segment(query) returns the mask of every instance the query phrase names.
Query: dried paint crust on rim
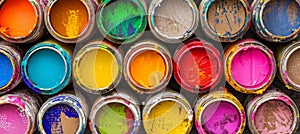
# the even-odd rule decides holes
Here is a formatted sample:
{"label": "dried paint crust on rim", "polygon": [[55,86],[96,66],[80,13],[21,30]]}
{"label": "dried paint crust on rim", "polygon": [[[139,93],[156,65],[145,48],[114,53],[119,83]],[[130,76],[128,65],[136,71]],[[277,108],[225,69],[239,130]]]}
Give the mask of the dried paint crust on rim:
{"label": "dried paint crust on rim", "polygon": [[[162,17],[164,18],[166,16],[162,16],[156,15],[157,8],[159,8],[164,0],[157,0],[153,0],[150,5],[148,12],[149,13],[148,18],[149,26],[153,34],[159,39],[165,42],[170,43],[178,43],[186,40],[194,34],[198,26],[199,16],[199,12],[195,3],[193,0],[184,0],[185,4],[190,8],[192,16],[192,21],[190,26],[188,27],[187,28],[184,34],[177,36],[171,36],[166,34],[158,29],[157,25],[155,21],[155,17]],[[169,19],[171,18],[167,18],[165,19]],[[172,14],[174,13],[173,11]],[[172,20],[175,21],[177,20]],[[180,22],[175,22],[178,23]],[[174,25],[176,25],[175,23]],[[168,0],[165,0],[166,1]]]}
{"label": "dried paint crust on rim", "polygon": [[[47,4],[47,1],[43,0],[31,0],[29,1],[33,8],[35,12],[37,19],[36,23],[33,29],[31,30],[29,35],[24,37],[13,37],[6,35],[5,35],[0,32],[0,37],[5,40],[14,43],[31,43],[37,40],[43,36],[45,31],[44,20],[44,16],[43,14],[45,5]],[[4,0],[0,2],[0,8],[6,1]]]}
{"label": "dried paint crust on rim", "polygon": [[[300,24],[298,21],[299,27],[295,29],[293,29],[293,32],[286,36],[282,36],[276,35],[268,30],[266,27],[265,23],[264,25],[264,20],[263,18],[264,12],[266,5],[272,1],[274,0],[254,0],[251,6],[252,10],[252,23],[254,30],[260,38],[272,42],[287,42],[292,40],[295,39],[300,36]],[[298,4],[298,8],[297,8],[300,12],[300,1],[298,0],[291,0]],[[288,25],[290,25],[289,23]]]}
{"label": "dried paint crust on rim", "polygon": [[[149,94],[158,92],[162,90],[166,87],[170,80],[172,75],[173,68],[172,59],[168,50],[163,46],[153,41],[147,40],[148,41],[143,41],[136,44],[132,46],[125,56],[124,59],[123,71],[125,79],[130,86],[139,93],[143,94],[144,93]],[[141,53],[147,51],[154,51],[158,53],[163,58],[165,65],[165,71],[166,69],[164,76],[158,85],[156,85],[150,88],[146,87],[143,86],[137,83],[131,75],[130,71],[130,67],[131,63],[136,56]]]}
{"label": "dried paint crust on rim", "polygon": [[78,128],[76,132],[76,134],[80,134],[84,133],[85,129],[87,125],[87,112],[85,108],[86,108],[87,104],[86,104],[77,97],[71,94],[60,94],[62,95],[55,96],[47,100],[41,107],[38,113],[37,118],[37,123],[39,132],[43,134],[46,134],[46,131],[44,130],[43,123],[43,118],[45,113],[52,107],[57,105],[61,105],[61,104],[69,106],[75,110],[79,116],[79,123]]}
{"label": "dried paint crust on rim", "polygon": [[[73,49],[63,45],[64,44],[57,44],[57,42],[50,41],[47,41],[39,43],[38,44],[30,48],[25,55],[22,61],[21,67],[23,80],[29,88],[33,90],[37,93],[47,95],[51,95],[56,93],[60,91],[64,88],[69,84],[71,83],[72,66],[71,65],[72,62],[71,57]],[[32,55],[41,50],[48,50],[53,51],[59,55],[64,64],[64,70],[65,70],[63,78],[54,86],[50,88],[47,88],[41,87],[33,82],[30,77],[28,71],[28,63]]]}
{"label": "dried paint crust on rim", "polygon": [[[225,51],[225,56],[224,54],[225,61],[224,65],[225,69],[225,76],[228,83],[236,90],[243,93],[248,94],[261,94],[270,86],[274,79],[276,74],[276,62],[273,53],[268,47],[257,41],[252,39],[245,39],[229,46]],[[264,55],[268,60],[269,68],[268,73],[261,82],[260,85],[256,84],[257,85],[245,85],[238,83],[235,79],[232,74],[232,66],[233,60],[237,54],[241,51],[245,51],[248,49],[254,49],[258,50],[262,53],[264,53]]]}
{"label": "dried paint crust on rim", "polygon": [[[104,94],[109,92],[113,90],[119,84],[122,77],[122,67],[123,57],[121,53],[111,44],[109,42],[99,41],[95,41],[88,44],[79,50],[77,54],[75,55],[73,63],[73,73],[74,81],[84,90],[90,93],[97,94]],[[116,60],[118,65],[118,69],[117,71],[118,73],[116,77],[111,84],[106,87],[100,88],[91,87],[84,83],[79,76],[79,69],[80,71],[79,65],[81,60],[84,55],[94,50],[104,50],[108,52],[113,55]]]}
{"label": "dried paint crust on rim", "polygon": [[[220,81],[223,75],[223,60],[221,59],[221,55],[219,51],[211,44],[208,42],[203,41],[205,40],[199,40],[195,39],[189,41],[182,46],[178,48],[179,49],[175,52],[174,59],[174,77],[178,84],[182,85],[180,86],[182,87],[188,91],[195,93],[201,93],[209,91],[209,90],[214,88]],[[215,67],[210,67],[217,70],[215,76],[212,76],[212,80],[209,84],[202,87],[203,86],[195,85],[191,85],[186,82],[182,76],[185,74],[181,74],[182,70],[180,70],[180,65],[182,58],[184,55],[189,54],[194,57],[193,53],[190,51],[194,49],[201,49],[205,50],[210,61],[216,61],[217,66]],[[208,68],[204,68],[198,67],[202,70],[204,70]],[[195,61],[196,63],[196,59],[194,59]],[[182,65],[185,66],[187,65]]]}
{"label": "dried paint crust on rim", "polygon": [[[247,0],[237,0],[242,6],[243,9],[245,13],[245,18],[243,18],[244,23],[242,27],[236,32],[232,34],[233,33],[222,35],[214,30],[211,26],[208,20],[209,19],[208,14],[209,10],[214,3],[219,0],[202,0],[199,6],[200,14],[200,20],[204,33],[210,38],[216,41],[225,42],[233,42],[239,39],[240,38],[247,32],[251,25],[251,17],[250,8],[249,4]],[[228,17],[226,13],[225,12],[226,18],[226,22],[229,23]],[[227,1],[225,0],[222,2]],[[231,0],[227,0],[229,1]]]}
{"label": "dried paint crust on rim", "polygon": [[250,96],[246,99],[245,104],[246,108],[247,116],[248,121],[247,124],[250,129],[251,132],[254,133],[260,133],[255,125],[255,118],[257,110],[265,103],[273,100],[282,102],[286,104],[290,109],[293,115],[293,122],[289,132],[286,132],[290,134],[296,132],[299,126],[299,111],[296,104],[293,101],[293,100],[284,93],[279,91],[277,88],[273,87],[265,93],[261,95],[254,96]]}
{"label": "dried paint crust on rim", "polygon": [[51,10],[53,7],[59,0],[53,0],[49,1],[45,8],[44,17],[45,15],[44,19],[46,27],[51,35],[56,39],[62,42],[67,43],[76,43],[84,40],[88,38],[93,32],[93,31],[95,20],[94,21],[95,15],[95,11],[97,8],[97,2],[94,1],[96,0],[79,0],[84,6],[86,9],[88,19],[87,24],[86,24],[84,29],[76,36],[72,37],[69,37],[61,35],[58,31],[55,30],[51,23],[51,19],[50,14],[51,14]]}
{"label": "dried paint crust on rim", "polygon": [[230,104],[235,107],[239,114],[240,122],[239,121],[239,126],[236,133],[241,134],[242,134],[245,128],[246,124],[246,114],[243,106],[235,96],[229,92],[228,92],[226,88],[218,90],[216,90],[205,94],[198,97],[197,102],[196,100],[194,108],[195,114],[195,122],[197,130],[200,133],[204,133],[204,134],[208,133],[204,126],[203,127],[202,117],[205,110],[209,106],[214,103],[226,102]]}

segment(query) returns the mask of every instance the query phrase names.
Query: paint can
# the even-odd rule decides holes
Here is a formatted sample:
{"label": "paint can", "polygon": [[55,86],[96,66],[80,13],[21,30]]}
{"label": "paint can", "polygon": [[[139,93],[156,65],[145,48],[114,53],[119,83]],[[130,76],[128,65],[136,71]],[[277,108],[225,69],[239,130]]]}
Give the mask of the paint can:
{"label": "paint can", "polygon": [[50,34],[56,39],[62,42],[67,43],[76,43],[84,40],[91,36],[93,32],[94,25],[95,21],[95,13],[97,6],[94,0],[50,0],[47,5],[44,13],[45,19],[45,24]]}
{"label": "paint can", "polygon": [[[45,4],[47,4],[47,0],[2,0],[0,3],[0,37],[5,40],[14,43],[30,43],[35,41],[44,35],[45,29],[43,18],[43,15]],[[22,9],[22,11],[19,10]]]}
{"label": "paint can", "polygon": [[169,82],[172,75],[173,70],[172,59],[169,52],[165,47],[161,45],[156,42],[150,40],[146,40],[137,43],[130,48],[125,56],[124,61],[123,69],[125,79],[128,84],[135,90],[139,93],[143,94],[144,93],[154,93],[160,91],[166,87]]}
{"label": "paint can", "polygon": [[87,123],[87,116],[88,108],[86,103],[85,100],[72,94],[66,93],[68,94],[64,93],[59,95],[58,95],[51,98],[46,101],[41,107],[38,113],[37,118],[38,129],[40,133],[44,134],[49,133],[63,133],[84,134]]}
{"label": "paint can", "polygon": [[152,1],[148,10],[149,14],[148,18],[149,26],[153,34],[159,39],[165,42],[170,43],[176,43],[185,41],[187,39],[194,34],[198,26],[199,16],[199,12],[195,3],[193,0],[152,0]]}
{"label": "paint can", "polygon": [[90,123],[89,121],[90,129],[93,134],[106,133],[121,133],[136,134],[138,133],[141,121],[141,115],[137,100],[131,96],[127,94],[119,92],[112,92],[114,93],[107,94],[104,96],[102,96],[95,101],[91,110],[91,112],[89,117]]}
{"label": "paint can", "polygon": [[146,102],[142,113],[144,129],[145,129],[146,133],[151,134],[166,133],[187,134],[190,132],[193,125],[193,111],[189,103],[184,96],[176,92],[169,90],[168,91],[162,92],[159,93],[150,97]]}
{"label": "paint can", "polygon": [[213,91],[210,92],[199,96],[195,104],[194,110],[195,112],[195,122],[198,133],[204,134],[217,133],[231,133],[242,134],[244,130],[246,123],[246,114],[244,108],[237,98],[232,94],[228,92],[226,88],[222,89]]}
{"label": "paint can", "polygon": [[288,89],[292,89],[296,91],[300,92],[300,85],[299,81],[300,81],[298,73],[300,70],[297,69],[300,68],[300,64],[298,64],[300,56],[300,41],[299,41],[291,44],[282,48],[278,51],[277,63],[279,72],[278,71],[278,76],[279,78],[285,85]]}
{"label": "paint can", "polygon": [[284,0],[286,1],[278,0],[254,0],[252,4],[252,24],[255,31],[258,36],[263,39],[272,42],[285,42],[290,41],[300,36],[300,1],[298,0]]}
{"label": "paint can", "polygon": [[262,94],[263,95],[250,96],[247,98],[246,105],[246,109],[248,121],[248,124],[247,122],[249,128],[252,133],[285,133],[289,134],[296,133],[299,125],[299,112],[297,107],[293,100],[284,93],[279,91],[278,89],[274,87]]}
{"label": "paint can", "polygon": [[223,60],[220,53],[217,48],[216,48],[210,43],[203,40],[193,39],[178,48],[174,56],[174,77],[178,84],[183,88],[190,92],[197,93],[202,93],[214,88],[220,81],[223,75]]}
{"label": "paint can", "polygon": [[249,4],[247,0],[202,0],[199,6],[200,14],[200,20],[204,33],[210,38],[216,41],[225,42],[233,42],[239,39],[247,32],[250,27],[251,23],[251,17],[250,8]]}
{"label": "paint can", "polygon": [[225,76],[228,83],[236,90],[243,93],[250,94],[262,94],[273,81],[276,74],[276,63],[275,58],[272,51],[268,47],[257,41],[253,39],[245,39],[237,42],[228,46],[225,52]]}
{"label": "paint can", "polygon": [[95,41],[88,44],[79,50],[77,54],[75,55],[73,65],[73,73],[74,81],[84,90],[90,93],[97,94],[103,94],[108,92],[114,89],[119,83],[122,77],[122,63],[123,57],[120,51],[111,44],[112,43],[101,41]]}
{"label": "paint can", "polygon": [[140,37],[143,33],[147,25],[147,6],[145,1],[143,0],[106,0],[108,1],[104,1],[100,2],[99,8],[96,16],[96,20],[98,28],[102,35],[110,41],[117,44],[125,44],[130,43],[134,41]]}
{"label": "paint can", "polygon": [[72,47],[64,44],[49,40],[44,42],[39,43],[30,48],[26,53],[22,61],[21,67],[23,80],[29,88],[40,94],[49,95],[55,94],[60,91],[68,85],[71,81],[71,72],[72,68],[71,64],[72,62],[71,60],[73,49]]}
{"label": "paint can", "polygon": [[3,94],[13,89],[20,83],[21,79],[21,65],[22,51],[17,46],[7,42],[2,41],[1,43],[0,41],[0,94]]}
{"label": "paint can", "polygon": [[1,133],[10,134],[21,133],[32,134],[36,129],[36,125],[35,123],[36,119],[36,115],[40,106],[41,102],[41,100],[38,95],[35,94],[25,89],[23,89],[12,93],[6,94],[0,97],[0,116],[1,114],[0,122],[1,122],[0,126],[0,131]]}

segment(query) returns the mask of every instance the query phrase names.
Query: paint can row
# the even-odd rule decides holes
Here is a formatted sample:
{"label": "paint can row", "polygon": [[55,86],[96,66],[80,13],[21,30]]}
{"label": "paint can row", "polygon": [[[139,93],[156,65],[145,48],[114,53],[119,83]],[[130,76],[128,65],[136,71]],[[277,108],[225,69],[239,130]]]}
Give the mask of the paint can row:
{"label": "paint can row", "polygon": [[[46,28],[52,36],[58,40],[67,43],[76,43],[85,40],[95,33],[93,29],[97,26],[101,34],[110,41],[117,44],[130,43],[134,41],[142,35],[147,26],[147,21],[152,32],[157,38],[169,43],[183,42],[194,34],[200,22],[202,30],[210,39],[221,42],[233,42],[241,38],[249,29],[252,21],[253,29],[258,36],[263,39],[272,42],[287,42],[299,37],[300,25],[300,0],[289,0],[283,2],[279,0],[267,0],[263,1],[257,0],[253,1],[251,7],[247,0],[202,0],[199,6],[199,10],[193,0],[177,0],[173,1],[169,0],[152,0],[148,9],[145,0],[105,1],[99,2],[95,0],[77,0],[73,1],[67,0],[45,0],[41,1],[37,0],[21,0],[17,1],[11,0],[6,0],[1,2],[0,15],[0,36],[7,41],[15,43],[27,43],[35,41],[43,35]],[[24,9],[21,13],[17,9]]]}
{"label": "paint can row", "polygon": [[146,101],[141,111],[138,103],[133,96],[119,92],[113,92],[100,97],[95,102],[91,109],[88,108],[84,99],[76,94],[76,96],[71,93],[63,93],[50,98],[40,107],[41,102],[38,96],[32,92],[23,89],[0,97],[0,110],[2,123],[0,128],[1,132],[33,133],[38,128],[39,133],[70,133],[83,134],[89,122],[90,131],[95,134],[100,133],[138,133],[142,122],[146,133],[189,133],[194,123],[198,133],[243,133],[246,124],[252,133],[292,133],[296,132],[299,122],[299,112],[295,103],[285,93],[274,87],[273,87],[262,95],[249,95],[245,102],[245,109],[236,97],[224,88],[207,93],[199,96],[193,105],[193,109],[185,97],[178,93],[170,90],[150,96]]}

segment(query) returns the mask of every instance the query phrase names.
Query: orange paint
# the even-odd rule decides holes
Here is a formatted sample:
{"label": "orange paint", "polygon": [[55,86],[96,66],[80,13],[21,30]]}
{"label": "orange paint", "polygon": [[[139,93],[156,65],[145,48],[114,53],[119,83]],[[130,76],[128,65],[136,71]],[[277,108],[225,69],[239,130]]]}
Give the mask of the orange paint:
{"label": "orange paint", "polygon": [[144,51],[136,55],[133,59],[130,64],[130,70],[131,76],[136,83],[141,86],[147,88],[151,88],[156,86],[160,84],[164,77],[166,73],[166,65],[164,60],[162,56],[158,52],[151,50],[147,51]]}
{"label": "orange paint", "polygon": [[10,37],[25,37],[29,35],[36,26],[38,17],[37,16],[34,7],[29,1],[30,0],[6,0],[6,1],[2,3],[0,10],[0,33],[5,36]]}

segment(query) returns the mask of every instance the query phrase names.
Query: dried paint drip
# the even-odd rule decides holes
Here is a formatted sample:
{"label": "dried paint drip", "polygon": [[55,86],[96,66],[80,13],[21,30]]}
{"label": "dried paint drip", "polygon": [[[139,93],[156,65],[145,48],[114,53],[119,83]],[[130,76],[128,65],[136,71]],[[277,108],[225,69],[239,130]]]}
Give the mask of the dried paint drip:
{"label": "dried paint drip", "polygon": [[276,36],[289,36],[295,32],[296,30],[300,28],[300,7],[299,2],[298,4],[296,0],[271,0],[270,2],[266,3],[266,6],[264,7],[262,16],[263,22],[267,30],[272,34]]}
{"label": "dried paint drip", "polygon": [[299,64],[300,58],[300,51],[299,49],[295,51],[290,55],[289,59],[288,57],[287,66],[287,71],[289,79],[294,83],[298,85],[300,85],[300,72],[299,67],[300,69],[300,62]]}
{"label": "dried paint drip", "polygon": [[83,32],[86,27],[88,23],[88,15],[87,6],[86,8],[82,1],[78,0],[59,0],[51,7],[50,12],[50,19],[51,25],[56,32],[58,33],[62,36],[70,38],[75,38],[77,37]]}
{"label": "dried paint drip", "polygon": [[76,133],[79,126],[79,116],[76,110],[68,105],[64,104],[59,104],[49,108],[44,114],[42,121],[43,121],[43,125],[42,123],[45,132],[48,133],[63,134],[63,133],[67,134]]}
{"label": "dried paint drip", "polygon": [[148,115],[144,116],[144,126],[147,133],[154,133],[152,134],[161,133],[188,133],[192,124],[191,123],[189,119],[189,115],[187,110],[180,103],[173,101],[161,101],[152,108]]}
{"label": "dried paint drip", "polygon": [[246,16],[245,10],[244,7],[240,1],[241,0],[215,0],[210,6],[208,10],[208,17],[207,15],[209,25],[213,30],[215,33],[221,36],[225,36],[230,37],[235,34],[241,31],[245,24]]}
{"label": "dried paint drip", "polygon": [[96,118],[97,126],[98,130],[97,131],[102,134],[106,134],[110,133],[121,134],[130,133],[133,131],[135,118],[133,112],[126,106],[120,103],[111,103],[107,105],[105,105],[102,107],[100,109],[97,113]]}
{"label": "dried paint drip", "polygon": [[257,110],[255,114],[255,125],[258,130],[261,134],[279,133],[283,133],[290,132],[290,131],[293,121],[294,116],[292,112],[287,104],[281,101],[275,100],[271,100],[267,102],[266,102],[260,106]]}
{"label": "dried paint drip", "polygon": [[17,134],[26,133],[29,129],[28,119],[26,115],[24,110],[17,106],[12,104],[3,104],[1,105],[0,106],[0,131],[1,133],[10,134],[14,134],[19,133]]}
{"label": "dried paint drip", "polygon": [[146,11],[142,0],[130,0],[114,1],[109,0],[102,2],[102,7],[100,10],[97,18],[98,26],[102,34],[107,37],[110,41],[112,41],[116,43],[120,43],[124,41],[128,43],[133,41],[138,37],[139,37],[146,27],[147,22],[146,17]]}

